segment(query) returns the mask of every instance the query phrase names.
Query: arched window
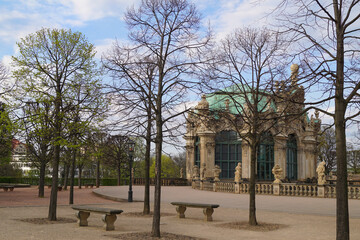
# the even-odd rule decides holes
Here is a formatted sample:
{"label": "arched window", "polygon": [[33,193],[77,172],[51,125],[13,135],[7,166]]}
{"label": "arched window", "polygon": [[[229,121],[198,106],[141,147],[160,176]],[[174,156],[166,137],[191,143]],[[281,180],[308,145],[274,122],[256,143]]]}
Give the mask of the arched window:
{"label": "arched window", "polygon": [[193,165],[197,165],[200,169],[200,149],[199,147],[200,141],[199,137],[196,137],[195,144],[195,157],[194,162],[195,164]]}
{"label": "arched window", "polygon": [[272,136],[270,132],[266,132],[262,134],[260,144],[258,148],[257,165],[257,179],[260,180],[265,180],[265,181],[274,179],[274,177],[272,173],[272,169],[274,166],[274,141]]}
{"label": "arched window", "polygon": [[242,162],[241,142],[238,135],[235,131],[223,131],[216,134],[215,143],[216,141],[215,152],[215,164],[219,166],[222,170],[219,178],[226,179],[230,179],[234,178],[235,168],[238,162]]}
{"label": "arched window", "polygon": [[290,134],[287,141],[286,161],[286,174],[288,179],[291,180],[297,180],[297,143],[296,138],[294,134]]}

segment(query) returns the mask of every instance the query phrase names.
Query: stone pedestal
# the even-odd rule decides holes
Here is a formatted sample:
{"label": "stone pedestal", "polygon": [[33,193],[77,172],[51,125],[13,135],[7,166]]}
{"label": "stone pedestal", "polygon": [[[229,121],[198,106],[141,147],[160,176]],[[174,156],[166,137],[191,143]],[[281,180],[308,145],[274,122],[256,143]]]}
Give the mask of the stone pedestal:
{"label": "stone pedestal", "polygon": [[317,188],[317,196],[321,198],[325,198],[325,186],[323,185],[318,185]]}
{"label": "stone pedestal", "polygon": [[110,231],[115,230],[114,222],[115,222],[117,218],[116,214],[105,214],[102,219],[102,220],[104,223],[104,227],[103,227],[106,231]]}
{"label": "stone pedestal", "polygon": [[204,189],[204,185],[203,180],[200,180],[200,190],[203,190]]}
{"label": "stone pedestal", "polygon": [[240,194],[240,183],[239,182],[235,182],[235,194]]}
{"label": "stone pedestal", "polygon": [[177,205],[176,210],[178,214],[178,217],[181,218],[185,218],[185,214],[184,214],[186,210],[186,207],[184,206],[178,206]]}
{"label": "stone pedestal", "polygon": [[87,220],[90,215],[90,213],[88,212],[80,211],[75,214],[78,220],[77,223],[78,221],[79,226],[88,226],[88,222]]}
{"label": "stone pedestal", "polygon": [[204,221],[213,221],[212,215],[214,211],[213,208],[205,208],[203,209],[204,217]]}
{"label": "stone pedestal", "polygon": [[213,184],[213,191],[216,192],[217,192],[217,184],[218,184],[216,180]]}
{"label": "stone pedestal", "polygon": [[273,183],[273,195],[275,195],[279,196],[280,194],[280,184],[278,183]]}

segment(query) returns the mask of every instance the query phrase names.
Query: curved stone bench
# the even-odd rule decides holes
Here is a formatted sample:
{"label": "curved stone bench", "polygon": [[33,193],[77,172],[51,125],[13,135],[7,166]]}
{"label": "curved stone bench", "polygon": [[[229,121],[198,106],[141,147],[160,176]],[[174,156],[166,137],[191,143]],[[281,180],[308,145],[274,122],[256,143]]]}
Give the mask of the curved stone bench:
{"label": "curved stone bench", "polygon": [[102,221],[105,223],[103,228],[107,231],[110,231],[115,229],[114,222],[115,222],[117,218],[116,214],[120,214],[124,211],[122,210],[106,208],[101,208],[92,206],[81,205],[77,206],[72,206],[72,209],[77,210],[79,212],[75,214],[78,219],[78,222],[79,226],[88,226],[88,222],[87,219],[90,215],[90,212],[101,213],[103,213]]}
{"label": "curved stone bench", "polygon": [[204,217],[204,221],[212,221],[212,215],[214,211],[214,208],[218,208],[220,206],[217,204],[207,204],[197,203],[179,202],[171,202],[171,204],[177,206],[176,209],[179,218],[185,218],[185,212],[187,207],[192,208],[203,208]]}
{"label": "curved stone bench", "polygon": [[13,191],[15,186],[13,185],[4,185],[0,186],[1,189],[2,187],[4,191],[7,192],[8,190]]}

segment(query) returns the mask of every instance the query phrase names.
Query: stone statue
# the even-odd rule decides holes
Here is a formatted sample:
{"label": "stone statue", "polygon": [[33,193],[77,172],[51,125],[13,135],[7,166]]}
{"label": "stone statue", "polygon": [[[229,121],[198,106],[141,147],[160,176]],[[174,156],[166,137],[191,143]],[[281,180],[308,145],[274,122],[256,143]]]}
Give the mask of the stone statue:
{"label": "stone statue", "polygon": [[214,176],[214,181],[220,181],[219,176],[221,172],[221,168],[217,165],[215,165],[213,170]]}
{"label": "stone statue", "polygon": [[283,170],[278,164],[277,164],[273,167],[272,172],[274,175],[275,179],[273,183],[281,183],[281,180],[280,180],[282,176]]}
{"label": "stone statue", "polygon": [[205,179],[206,167],[206,163],[204,163],[202,164],[201,175],[201,180]]}
{"label": "stone statue", "polygon": [[326,184],[325,173],[325,161],[321,161],[323,162],[320,162],[316,170],[316,171],[318,175],[318,185],[322,185]]}
{"label": "stone statue", "polygon": [[226,111],[229,111],[229,103],[230,103],[229,99],[226,99],[225,102],[225,107]]}
{"label": "stone statue", "polygon": [[184,178],[184,169],[182,167],[180,170],[180,178]]}
{"label": "stone statue", "polygon": [[240,182],[242,177],[242,167],[240,162],[239,162],[235,169],[235,180],[233,181],[237,182]]}
{"label": "stone statue", "polygon": [[295,64],[292,64],[290,68],[291,70],[291,74],[292,86],[296,86],[297,82],[297,78],[299,69],[299,65]]}
{"label": "stone statue", "polygon": [[195,180],[199,179],[200,175],[199,168],[197,165],[194,165],[193,170],[193,179],[195,179]]}

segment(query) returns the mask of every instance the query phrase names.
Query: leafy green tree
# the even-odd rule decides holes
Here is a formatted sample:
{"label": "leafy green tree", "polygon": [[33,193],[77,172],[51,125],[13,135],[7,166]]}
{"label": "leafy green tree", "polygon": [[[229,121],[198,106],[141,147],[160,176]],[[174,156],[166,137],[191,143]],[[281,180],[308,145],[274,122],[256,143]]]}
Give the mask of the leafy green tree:
{"label": "leafy green tree", "polygon": [[45,177],[47,166],[49,162],[53,156],[53,150],[52,141],[53,129],[51,123],[51,118],[52,107],[50,103],[44,102],[39,103],[31,102],[27,102],[24,108],[24,114],[25,118],[21,122],[22,127],[22,131],[25,137],[27,146],[27,157],[32,163],[39,171],[39,180],[38,197],[44,197],[44,193]]}
{"label": "leafy green tree", "polygon": [[5,104],[0,102],[0,165],[7,164],[9,164],[11,160],[12,146],[12,134],[14,125],[13,124],[9,117],[9,114],[6,108]]}
{"label": "leafy green tree", "polygon": [[[49,102],[53,107],[51,123],[53,128],[52,144],[54,148],[54,153],[52,161],[52,186],[54,186],[51,190],[48,220],[56,221],[57,197],[58,175],[59,167],[61,146],[67,142],[63,139],[64,125],[64,118],[67,112],[71,110],[73,106],[65,103],[71,102],[72,93],[81,80],[89,82],[97,81],[98,72],[94,58],[95,54],[94,46],[90,44],[82,33],[63,29],[48,29],[44,28],[21,39],[17,44],[19,51],[18,55],[13,57],[13,65],[16,69],[13,73],[14,78],[19,81],[21,87],[24,91],[22,95],[22,99],[29,99],[34,102]],[[82,90],[85,95],[92,94],[86,88]]]}
{"label": "leafy green tree", "polygon": [[[180,169],[178,165],[168,156],[166,155],[162,155],[161,158],[161,163],[162,167],[161,172],[161,177],[164,178],[175,178],[179,177],[179,173]],[[150,177],[153,178],[155,177],[155,158],[152,158],[152,164],[150,168]]]}

